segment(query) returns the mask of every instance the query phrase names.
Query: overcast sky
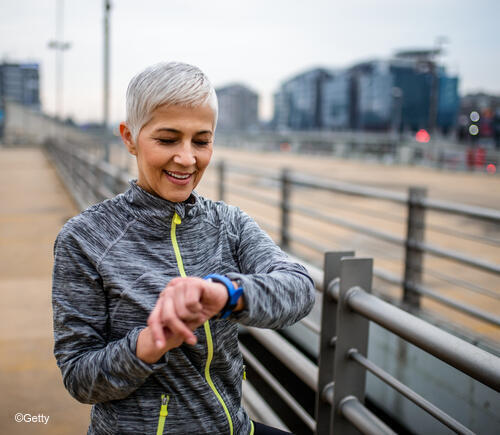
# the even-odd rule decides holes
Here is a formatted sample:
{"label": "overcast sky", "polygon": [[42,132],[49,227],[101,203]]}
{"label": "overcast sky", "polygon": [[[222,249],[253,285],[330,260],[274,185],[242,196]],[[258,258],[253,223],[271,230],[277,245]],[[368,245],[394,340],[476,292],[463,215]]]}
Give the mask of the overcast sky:
{"label": "overcast sky", "polygon": [[[460,75],[460,93],[482,90],[500,95],[500,0],[343,0],[140,0],[114,0],[111,18],[111,120],[118,123],[124,117],[125,89],[131,77],[146,66],[164,60],[177,60],[199,65],[208,75],[216,87],[234,82],[245,83],[261,95],[261,117],[270,118],[272,111],[272,94],[283,80],[297,73],[316,66],[345,67],[362,60],[387,57],[400,48],[432,47],[440,35],[448,39],[442,60],[451,72]],[[64,114],[79,121],[100,120],[102,116],[103,0],[64,0],[64,40],[71,42],[72,48],[64,54]],[[35,61],[41,63],[41,96],[44,112],[53,113],[55,105],[55,52],[47,48],[48,41],[56,37],[56,0],[0,0],[0,56],[5,60],[16,62]]]}

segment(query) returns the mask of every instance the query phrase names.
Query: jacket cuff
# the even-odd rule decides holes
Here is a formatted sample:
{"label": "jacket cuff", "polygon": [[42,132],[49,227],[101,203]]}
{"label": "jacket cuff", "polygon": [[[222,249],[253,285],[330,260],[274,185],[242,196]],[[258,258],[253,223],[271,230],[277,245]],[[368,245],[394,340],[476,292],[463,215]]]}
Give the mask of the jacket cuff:
{"label": "jacket cuff", "polygon": [[245,306],[243,310],[237,312],[233,312],[228,318],[228,320],[231,319],[248,326],[252,326],[252,320],[255,320],[256,315],[254,307],[255,307],[254,299],[258,297],[257,293],[254,288],[255,285],[250,278],[246,275],[239,273],[231,272],[224,275],[234,281],[239,280],[243,289],[243,295],[245,302]]}
{"label": "jacket cuff", "polygon": [[136,327],[131,330],[127,335],[127,339],[129,352],[129,358],[132,365],[136,368],[138,372],[144,376],[147,376],[163,368],[167,365],[168,361],[168,352],[165,353],[156,363],[150,364],[143,361],[136,355],[136,350],[138,337],[140,333],[145,327]]}

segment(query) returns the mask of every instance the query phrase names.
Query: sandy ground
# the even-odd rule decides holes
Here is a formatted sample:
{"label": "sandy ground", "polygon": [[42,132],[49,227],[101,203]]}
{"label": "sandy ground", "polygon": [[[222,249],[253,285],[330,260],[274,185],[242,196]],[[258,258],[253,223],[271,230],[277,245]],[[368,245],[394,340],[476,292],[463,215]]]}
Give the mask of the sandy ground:
{"label": "sandy ground", "polygon": [[[39,149],[0,149],[0,290],[2,297],[0,324],[0,434],[85,434],[88,426],[90,407],[79,403],[68,394],[63,385],[61,376],[52,353],[53,344],[51,298],[52,249],[54,240],[63,223],[78,211],[60,182],[54,170]],[[47,422],[15,422],[16,413],[40,417],[49,417]]]}

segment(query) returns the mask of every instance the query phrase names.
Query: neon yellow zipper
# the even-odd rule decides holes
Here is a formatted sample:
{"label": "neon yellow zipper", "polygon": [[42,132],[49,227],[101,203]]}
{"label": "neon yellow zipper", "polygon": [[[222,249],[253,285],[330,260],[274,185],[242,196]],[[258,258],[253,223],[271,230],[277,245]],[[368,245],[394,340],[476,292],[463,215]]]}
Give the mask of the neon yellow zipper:
{"label": "neon yellow zipper", "polygon": [[[226,405],[223,399],[217,390],[211,378],[210,371],[210,366],[213,356],[213,341],[208,319],[204,324],[204,328],[207,341],[207,359],[205,367],[205,379],[216,396],[223,408],[229,424],[230,431],[230,435],[233,435],[233,425],[231,417]],[[181,224],[181,217],[175,212],[171,224],[171,239],[180,275],[184,278],[186,276],[181,255],[176,236],[176,226]],[[252,429],[251,433],[253,433],[253,424]]]}
{"label": "neon yellow zipper", "polygon": [[161,397],[161,406],[159,416],[157,431],[157,435],[162,435],[164,430],[165,421],[168,414],[168,404],[170,397],[171,396],[163,394]]}

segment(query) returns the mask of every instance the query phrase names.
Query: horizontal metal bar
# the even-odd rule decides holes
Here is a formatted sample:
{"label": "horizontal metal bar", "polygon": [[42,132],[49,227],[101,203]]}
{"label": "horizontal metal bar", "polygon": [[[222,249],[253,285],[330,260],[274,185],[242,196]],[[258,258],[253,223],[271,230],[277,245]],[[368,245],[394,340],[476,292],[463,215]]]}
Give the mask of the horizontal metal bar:
{"label": "horizontal metal bar", "polygon": [[305,237],[294,235],[288,233],[289,240],[296,243],[314,250],[322,254],[329,251],[332,248],[327,246],[316,242],[314,242]]}
{"label": "horizontal metal bar", "polygon": [[230,172],[236,172],[239,174],[249,175],[268,178],[272,180],[279,181],[280,177],[275,170],[265,169],[262,168],[256,169],[253,167],[244,166],[231,163],[232,164],[225,164],[225,169]]}
{"label": "horizontal metal bar", "polygon": [[356,312],[371,320],[463,372],[486,385],[500,392],[500,358],[481,349],[384,301],[375,296],[369,294],[359,287],[355,287],[349,290],[346,300],[347,305]]}
{"label": "horizontal metal bar", "polygon": [[407,386],[366,358],[355,349],[351,349],[348,353],[348,356],[390,386],[427,412],[445,425],[458,433],[463,434],[471,435],[474,433],[452,417],[424,398]]}
{"label": "horizontal metal bar", "polygon": [[401,246],[405,246],[405,239],[401,237],[383,231],[375,230],[365,226],[353,223],[347,220],[332,216],[329,216],[322,213],[306,207],[294,205],[290,206],[290,211],[300,212],[308,217],[312,217],[329,223],[347,228],[381,240]]}
{"label": "horizontal metal bar", "polygon": [[409,246],[430,254],[456,261],[469,266],[496,274],[500,274],[500,265],[495,264],[484,260],[477,260],[471,257],[427,243],[416,242],[414,241],[409,241]]}
{"label": "horizontal metal bar", "polygon": [[293,411],[313,432],[316,428],[316,424],[314,420],[291,395],[279,382],[253,355],[245,346],[240,343],[239,346],[244,358],[265,381],[280,397]]}
{"label": "horizontal metal bar", "polygon": [[373,275],[380,279],[395,285],[402,286],[403,284],[403,279],[392,273],[383,269],[378,268],[374,267],[373,271]]}
{"label": "horizontal metal bar", "polygon": [[339,412],[358,429],[361,433],[371,435],[397,435],[394,431],[371,412],[353,396],[348,396],[343,398],[339,405]]}
{"label": "horizontal metal bar", "polygon": [[318,325],[311,320],[307,318],[304,318],[300,320],[300,323],[313,332],[317,334],[320,334],[321,331],[319,325]]}
{"label": "horizontal metal bar", "polygon": [[249,327],[245,327],[260,343],[286,366],[313,391],[317,390],[318,367],[314,364],[291,344],[274,331]]}
{"label": "horizontal metal bar", "polygon": [[496,326],[500,326],[500,316],[496,316],[492,314],[479,309],[475,308],[439,294],[436,292],[422,285],[410,282],[406,284],[410,290],[437,301],[447,306],[462,312],[476,318]]}
{"label": "horizontal metal bar", "polygon": [[316,188],[329,191],[364,197],[383,199],[401,204],[406,205],[407,201],[407,195],[395,192],[350,184],[342,182],[330,180],[323,180],[308,175],[292,173],[290,175],[290,180],[293,184],[305,187]]}
{"label": "horizontal metal bar", "polygon": [[233,183],[231,186],[231,191],[227,193],[245,196],[245,198],[250,200],[255,201],[261,204],[264,204],[275,207],[280,207],[280,201],[271,198],[267,198],[264,196],[259,195],[250,189],[240,186],[235,186]]}
{"label": "horizontal metal bar", "polygon": [[475,206],[453,203],[441,200],[427,198],[422,200],[421,199],[421,204],[428,209],[438,211],[461,215],[474,218],[491,221],[491,222],[500,223],[500,211],[498,210]]}
{"label": "horizontal metal bar", "polygon": [[488,289],[481,286],[462,279],[456,278],[455,277],[428,267],[425,267],[425,274],[431,276],[435,277],[441,280],[459,287],[461,287],[469,291],[477,293],[500,301],[500,292]]}
{"label": "horizontal metal bar", "polygon": [[242,404],[247,411],[250,417],[251,418],[269,426],[277,428],[284,431],[289,432],[289,428],[285,424],[277,415],[252,385],[249,381],[242,384]]}

